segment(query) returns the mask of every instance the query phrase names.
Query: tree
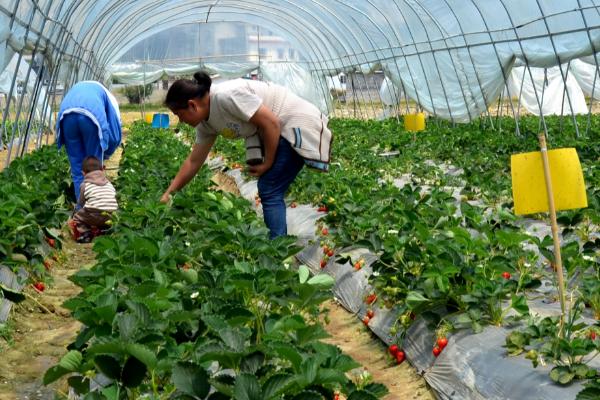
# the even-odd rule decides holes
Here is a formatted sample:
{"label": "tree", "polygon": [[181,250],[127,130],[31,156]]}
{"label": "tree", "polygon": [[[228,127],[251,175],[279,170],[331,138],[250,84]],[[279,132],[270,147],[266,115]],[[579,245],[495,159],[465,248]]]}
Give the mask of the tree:
{"label": "tree", "polygon": [[145,86],[141,85],[129,86],[125,86],[122,91],[127,98],[130,104],[139,104],[143,98],[149,98],[153,91],[153,84],[146,84]]}

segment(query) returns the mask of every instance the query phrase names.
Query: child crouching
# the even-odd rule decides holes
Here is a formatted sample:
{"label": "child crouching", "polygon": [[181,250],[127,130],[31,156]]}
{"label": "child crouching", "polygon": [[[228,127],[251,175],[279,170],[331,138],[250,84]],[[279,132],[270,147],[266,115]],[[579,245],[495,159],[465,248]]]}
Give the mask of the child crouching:
{"label": "child crouching", "polygon": [[89,243],[93,238],[109,228],[109,223],[106,222],[112,218],[112,213],[118,209],[115,189],[105,175],[100,160],[95,157],[91,156],[84,159],[82,165],[84,180],[80,188],[80,194],[75,213],[69,223],[73,237],[78,243]]}

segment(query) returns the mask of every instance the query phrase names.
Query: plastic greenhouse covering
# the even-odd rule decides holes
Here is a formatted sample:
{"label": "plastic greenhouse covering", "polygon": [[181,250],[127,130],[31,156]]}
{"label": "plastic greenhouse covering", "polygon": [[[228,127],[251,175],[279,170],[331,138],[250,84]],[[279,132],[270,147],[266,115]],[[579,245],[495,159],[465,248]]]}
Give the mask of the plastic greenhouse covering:
{"label": "plastic greenhouse covering", "polygon": [[[432,115],[457,122],[469,121],[487,112],[502,93],[508,78],[517,80],[527,74],[529,80],[540,81],[540,74],[531,68],[558,68],[551,73],[569,86],[569,72],[581,69],[577,64],[589,65],[593,70],[577,75],[587,92],[591,92],[597,73],[595,50],[599,42],[597,2],[588,0],[549,1],[466,1],[460,0],[352,1],[150,1],[146,2],[124,1],[5,1],[0,6],[0,70],[5,70],[14,55],[40,54],[50,77],[57,79],[67,88],[75,81],[86,79],[109,80],[112,75],[126,83],[154,81],[164,74],[188,73],[205,66],[221,73],[242,75],[254,66],[242,63],[172,64],[118,67],[114,65],[124,53],[136,43],[160,31],[183,24],[234,21],[265,27],[289,40],[304,57],[301,75],[318,76],[306,85],[319,84],[324,77],[352,71],[364,71],[379,67],[406,96]],[[536,92],[534,106],[544,114],[555,107],[542,105],[540,89],[526,82],[527,92]],[[577,91],[568,90],[565,97],[569,103],[578,102]],[[326,104],[329,91],[321,87],[318,102]],[[508,96],[518,97],[514,85],[507,85]],[[298,66],[289,66],[289,79],[300,71]],[[511,74],[515,66],[524,66],[526,73]],[[581,104],[571,104],[569,109],[579,113]],[[301,93],[310,89],[296,88]]]}
{"label": "plastic greenhouse covering", "polygon": [[[0,150],[8,150],[7,164],[31,143],[41,147],[43,135],[53,134],[55,112],[64,93],[79,80],[97,80],[109,87],[114,84],[139,85],[192,74],[203,69],[228,80],[257,72],[262,79],[283,85],[331,116],[337,116],[336,102],[354,100],[354,109],[383,107],[382,118],[422,110],[430,117],[460,124],[487,117],[505,99],[516,122],[523,110],[538,116],[545,131],[544,116],[590,114],[600,96],[600,0],[164,0],[0,0]],[[462,399],[505,398],[510,387],[515,398],[562,399],[575,394],[582,387],[575,385],[561,391],[542,384],[543,371],[532,372],[527,361],[503,358],[501,345],[506,335],[502,328],[489,327],[477,335],[458,335],[432,368],[430,351],[426,346],[434,335],[418,322],[407,335],[407,349],[416,356],[410,360],[442,399]],[[273,60],[229,54],[202,55],[193,53],[204,44],[201,36],[187,57],[123,61],[123,56],[137,44],[151,40],[157,34],[176,27],[221,23],[238,23],[265,29],[289,42],[300,55],[299,59]],[[378,256],[358,247],[343,250],[363,255],[368,265],[358,274],[351,274],[352,266],[330,262],[324,270],[336,279],[334,294],[347,309],[361,316],[366,312],[362,299],[368,289],[369,266]],[[299,259],[319,274],[319,246],[311,246],[319,213],[300,207],[288,213],[291,233],[298,235],[307,245]],[[391,311],[370,327],[387,344],[394,342],[387,332],[394,321]],[[239,172],[230,171],[244,197],[252,201],[256,194],[256,181],[245,182]],[[383,74],[375,90],[368,90],[367,75]],[[484,354],[484,343],[492,343],[495,352]],[[355,94],[364,88],[366,95],[360,103]],[[171,47],[190,45],[174,39]],[[553,313],[545,305],[540,305],[542,312]],[[8,312],[0,307],[0,318]]]}

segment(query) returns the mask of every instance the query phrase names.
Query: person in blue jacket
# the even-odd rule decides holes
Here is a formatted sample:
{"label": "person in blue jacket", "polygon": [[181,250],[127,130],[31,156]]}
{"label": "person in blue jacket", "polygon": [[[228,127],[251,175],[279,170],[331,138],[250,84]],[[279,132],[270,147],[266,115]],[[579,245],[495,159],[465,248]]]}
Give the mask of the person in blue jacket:
{"label": "person in blue jacket", "polygon": [[71,168],[71,174],[74,186],[76,201],[79,202],[80,186],[83,181],[82,161],[89,156],[93,156],[102,161],[108,159],[118,147],[121,142],[121,125],[119,107],[115,98],[101,83],[94,81],[80,81],[69,90],[61,103],[56,127],[58,148],[65,146]]}

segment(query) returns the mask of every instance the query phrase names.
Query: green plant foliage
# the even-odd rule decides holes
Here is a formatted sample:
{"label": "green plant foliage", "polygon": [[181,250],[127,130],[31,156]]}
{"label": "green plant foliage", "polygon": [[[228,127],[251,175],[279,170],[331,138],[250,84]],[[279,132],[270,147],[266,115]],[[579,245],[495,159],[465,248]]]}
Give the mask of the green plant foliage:
{"label": "green plant foliage", "polygon": [[[328,336],[318,322],[321,303],[331,297],[330,280],[314,279],[300,280],[297,271],[284,267],[284,260],[299,251],[292,238],[268,239],[267,230],[246,201],[225,193],[210,191],[210,173],[205,169],[167,206],[157,201],[189,151],[189,147],[178,141],[168,131],[156,130],[137,123],[129,136],[116,182],[121,208],[114,220],[114,234],[96,239],[97,264],[89,270],[81,270],[70,279],[82,288],[82,293],[63,304],[85,327],[69,347],[68,362],[61,362],[46,373],[45,382],[49,383],[65,375],[88,377],[100,372],[112,379],[112,385],[90,396],[106,400],[116,393],[131,397],[143,393],[154,398],[204,399],[213,387],[212,399],[281,399],[304,398],[302,393],[311,393],[320,398],[332,398],[335,390],[351,395],[356,389],[345,373],[358,366],[335,347],[319,341]],[[378,385],[371,395],[378,399],[386,392]],[[80,354],[82,359],[78,362],[69,354]]]}

